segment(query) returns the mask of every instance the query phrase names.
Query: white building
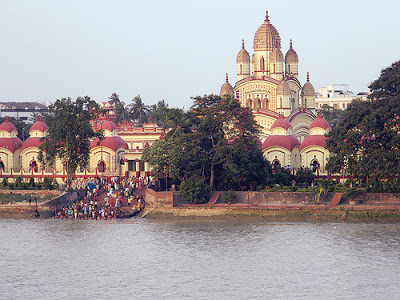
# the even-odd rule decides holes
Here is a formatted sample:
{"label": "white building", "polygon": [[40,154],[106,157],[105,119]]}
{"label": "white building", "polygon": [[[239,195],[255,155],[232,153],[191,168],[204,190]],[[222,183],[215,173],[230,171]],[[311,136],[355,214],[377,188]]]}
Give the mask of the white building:
{"label": "white building", "polygon": [[347,106],[351,103],[353,99],[357,98],[361,98],[361,100],[366,100],[368,93],[364,92],[359,92],[361,93],[356,94],[349,90],[349,84],[330,84],[325,87],[319,88],[319,92],[317,93],[317,97],[315,100],[315,108],[320,109],[324,105],[328,105],[336,109],[343,109],[341,110],[347,109]]}

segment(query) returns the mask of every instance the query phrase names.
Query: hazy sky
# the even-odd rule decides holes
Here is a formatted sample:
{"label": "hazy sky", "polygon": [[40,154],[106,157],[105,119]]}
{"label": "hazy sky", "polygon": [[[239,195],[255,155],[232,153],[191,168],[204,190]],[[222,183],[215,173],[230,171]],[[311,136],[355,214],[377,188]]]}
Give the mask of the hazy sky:
{"label": "hazy sky", "polygon": [[400,0],[360,1],[346,0],[326,1],[322,0],[228,1],[209,0],[195,1],[160,1],[46,0],[0,0],[0,101],[37,101],[49,103],[59,98],[88,95],[100,103],[116,92],[127,105],[139,93],[146,104],[152,104],[163,98],[171,107],[190,107],[192,103],[190,97],[212,93],[218,94],[228,72],[232,86],[236,80],[236,56],[241,47],[241,40],[245,39],[246,49],[252,54],[254,34],[263,21],[268,8],[271,22],[277,29],[282,39],[282,51],[284,55],[288,49],[290,38],[299,57],[300,80],[303,85],[308,72],[315,89],[330,83],[349,83],[353,92],[368,91],[367,85],[379,76],[381,70],[400,58],[399,18]]}

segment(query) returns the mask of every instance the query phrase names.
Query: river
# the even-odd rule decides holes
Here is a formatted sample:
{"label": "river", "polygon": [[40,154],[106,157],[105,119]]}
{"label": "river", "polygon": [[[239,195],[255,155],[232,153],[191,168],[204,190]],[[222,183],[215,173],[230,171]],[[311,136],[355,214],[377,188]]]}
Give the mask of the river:
{"label": "river", "polygon": [[10,220],[0,219],[0,299],[53,299],[57,298],[82,299],[262,299],[399,299],[400,241],[400,224],[350,223],[322,223],[243,221],[154,221],[143,219],[133,219],[105,221],[63,220]]}

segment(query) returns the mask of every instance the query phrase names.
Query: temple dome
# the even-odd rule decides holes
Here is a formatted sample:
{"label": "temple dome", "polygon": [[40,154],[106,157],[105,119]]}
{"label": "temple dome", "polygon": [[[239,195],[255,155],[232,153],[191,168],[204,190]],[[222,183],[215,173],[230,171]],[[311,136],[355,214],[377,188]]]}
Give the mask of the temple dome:
{"label": "temple dome", "polygon": [[290,151],[291,152],[295,147],[300,145],[300,143],[298,139],[293,135],[272,135],[267,137],[262,146],[262,150],[264,150],[270,147],[279,146],[284,148]]}
{"label": "temple dome", "polygon": [[272,51],[274,47],[281,48],[281,39],[278,32],[275,27],[271,24],[269,20],[268,11],[266,13],[266,17],[263,24],[260,26],[255,35],[254,40],[254,49],[258,49],[263,50]]}
{"label": "temple dome", "polygon": [[50,128],[42,121],[42,116],[39,115],[37,118],[37,120],[31,127],[29,131],[29,133],[36,130],[37,131],[39,131],[43,133]]}
{"label": "temple dome", "polygon": [[287,130],[292,127],[290,123],[283,117],[281,116],[272,124],[271,129],[271,130],[275,128],[282,128],[286,130]]}
{"label": "temple dome", "polygon": [[229,84],[228,78],[228,74],[226,74],[226,80],[224,84],[222,86],[220,92],[220,96],[229,95],[233,97],[234,97],[234,90],[230,83]]}
{"label": "temple dome", "polygon": [[283,79],[279,84],[277,88],[276,93],[282,95],[290,95],[290,89],[287,83]]}
{"label": "temple dome", "polygon": [[101,129],[110,131],[111,132],[115,131],[113,130],[118,130],[118,126],[117,128],[116,124],[109,120],[106,120],[108,121],[103,122],[100,127]]}
{"label": "temple dome", "polygon": [[290,41],[290,47],[285,56],[285,62],[288,63],[298,63],[298,56],[296,52],[293,48],[292,45],[292,41]]}
{"label": "temple dome", "polygon": [[307,71],[307,81],[304,85],[301,92],[301,96],[308,96],[315,97],[315,90],[313,86],[309,81],[309,74]]}
{"label": "temple dome", "polygon": [[309,128],[309,129],[316,128],[321,128],[325,130],[329,129],[331,127],[329,123],[323,118],[322,114],[318,114],[317,118],[314,119]]}
{"label": "temple dome", "polygon": [[301,145],[299,150],[301,151],[307,147],[312,146],[319,146],[323,148],[326,148],[326,137],[323,135],[310,135],[306,137],[305,138]]}
{"label": "temple dome", "polygon": [[250,56],[247,50],[245,50],[244,45],[244,39],[242,42],[242,47],[237,56],[236,61],[238,63],[250,63]]}
{"label": "temple dome", "polygon": [[0,126],[0,131],[6,131],[10,133],[13,131],[17,131],[16,127],[10,122],[9,123],[9,118],[7,115],[4,119],[4,121]]}

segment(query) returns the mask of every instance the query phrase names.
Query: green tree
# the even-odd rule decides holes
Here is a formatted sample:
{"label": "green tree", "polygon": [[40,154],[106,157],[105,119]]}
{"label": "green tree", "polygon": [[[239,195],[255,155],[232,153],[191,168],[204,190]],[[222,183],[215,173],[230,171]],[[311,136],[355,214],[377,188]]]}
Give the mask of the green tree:
{"label": "green tree", "polygon": [[107,99],[111,99],[109,100],[114,103],[115,117],[114,123],[118,123],[126,121],[131,121],[131,115],[129,109],[127,109],[124,102],[120,101],[119,96],[118,94],[114,93]]}
{"label": "green tree", "polygon": [[[185,112],[181,109],[168,109],[166,126],[171,128],[164,140],[158,141],[144,151],[143,159],[148,160],[153,169],[160,178],[168,173],[168,177],[181,183],[184,188],[190,187],[195,180],[201,182],[201,189],[214,189],[214,181],[218,182],[215,186],[222,189],[255,189],[257,185],[266,183],[272,172],[270,165],[263,157],[260,145],[256,143],[254,136],[258,131],[258,127],[250,111],[242,107],[236,99],[218,97],[213,95],[202,97],[196,97],[192,108],[189,112]],[[196,185],[196,189],[200,187]]]}
{"label": "green tree", "polygon": [[40,146],[39,161],[44,164],[53,164],[58,157],[66,166],[68,175],[68,184],[70,183],[78,166],[82,167],[86,167],[89,161],[90,149],[90,140],[97,138],[103,139],[103,131],[95,132],[89,122],[95,119],[99,107],[97,103],[86,95],[85,97],[78,97],[74,102],[69,98],[64,98],[56,101],[49,106],[49,115],[46,121],[49,128],[47,136],[42,139],[43,143]]}
{"label": "green tree", "polygon": [[132,103],[129,105],[129,109],[132,119],[132,120],[136,121],[139,125],[143,125],[144,123],[148,122],[148,115],[150,111],[150,108],[144,104],[140,96],[141,95],[139,95],[132,99]]}
{"label": "green tree", "polygon": [[348,108],[348,116],[328,135],[327,148],[336,155],[329,160],[327,167],[331,172],[344,172],[363,182],[368,182],[368,186],[378,191],[398,191],[400,184],[400,62],[395,62],[389,67],[383,70],[380,77],[369,85],[371,92],[368,101],[353,101]]}
{"label": "green tree", "polygon": [[157,123],[159,126],[163,126],[164,127],[166,123],[166,116],[168,109],[168,104],[162,99],[163,100],[159,100],[155,106],[154,104],[151,111],[149,114],[149,119],[150,117],[152,121]]}
{"label": "green tree", "polygon": [[347,110],[342,110],[333,108],[333,107],[326,104],[324,104],[321,108],[316,111],[321,112],[327,122],[330,124],[333,129],[345,118],[347,114]]}

